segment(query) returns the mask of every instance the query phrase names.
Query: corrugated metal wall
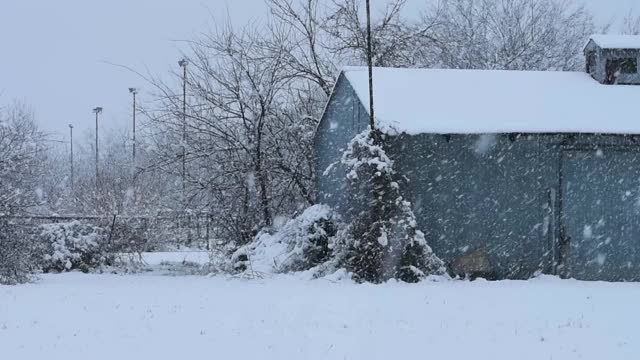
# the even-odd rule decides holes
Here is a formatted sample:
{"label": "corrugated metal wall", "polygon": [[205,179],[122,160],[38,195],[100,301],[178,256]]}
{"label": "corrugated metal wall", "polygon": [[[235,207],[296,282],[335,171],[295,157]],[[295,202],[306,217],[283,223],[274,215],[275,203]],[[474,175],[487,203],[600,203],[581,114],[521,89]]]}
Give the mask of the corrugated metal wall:
{"label": "corrugated metal wall", "polygon": [[406,193],[412,200],[421,226],[436,253],[451,264],[471,253],[486,256],[491,265],[491,272],[497,278],[527,278],[539,271],[587,280],[640,280],[640,146],[631,137],[587,135],[420,135],[397,137],[391,146],[398,171],[410,178]]}

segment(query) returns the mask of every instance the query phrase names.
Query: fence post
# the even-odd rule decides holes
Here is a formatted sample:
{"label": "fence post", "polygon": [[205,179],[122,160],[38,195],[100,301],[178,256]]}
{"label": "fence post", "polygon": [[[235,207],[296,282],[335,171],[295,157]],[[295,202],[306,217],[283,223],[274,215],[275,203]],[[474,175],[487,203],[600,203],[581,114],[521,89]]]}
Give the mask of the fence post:
{"label": "fence post", "polygon": [[208,215],[206,217],[206,247],[207,251],[209,251],[211,250],[210,241],[210,223],[211,217],[212,216]]}
{"label": "fence post", "polygon": [[112,240],[113,234],[115,227],[115,225],[117,214],[115,214],[114,213],[112,222],[111,227],[111,229],[109,235],[109,239],[108,239],[109,244],[112,244]]}

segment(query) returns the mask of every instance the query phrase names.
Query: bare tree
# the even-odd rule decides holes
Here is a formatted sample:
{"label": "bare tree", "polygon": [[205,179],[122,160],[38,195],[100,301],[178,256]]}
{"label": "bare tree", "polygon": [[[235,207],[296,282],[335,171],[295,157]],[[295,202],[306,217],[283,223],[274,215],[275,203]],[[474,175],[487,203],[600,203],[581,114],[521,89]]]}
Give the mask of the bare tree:
{"label": "bare tree", "polygon": [[32,257],[33,252],[25,229],[18,227],[10,217],[29,214],[40,202],[38,183],[39,176],[42,169],[42,154],[44,154],[44,135],[36,126],[32,112],[24,105],[16,103],[0,110],[0,284],[13,284],[28,281],[34,264]]}
{"label": "bare tree", "polygon": [[[325,27],[327,20],[326,10],[319,8],[320,0],[303,0],[299,1],[287,0],[266,0],[273,17],[272,24],[281,31],[272,32],[276,41],[286,42],[287,46],[283,48],[284,65],[291,71],[291,75],[302,80],[306,80],[318,86],[327,97],[330,95],[333,86],[335,73],[337,69],[336,63],[327,50],[330,37]],[[286,35],[284,39],[278,39],[279,34]]]}
{"label": "bare tree", "polygon": [[11,216],[27,212],[39,204],[38,187],[38,179],[43,167],[42,158],[46,151],[44,141],[45,135],[37,128],[32,112],[25,106],[14,102],[0,113],[0,216]]}
{"label": "bare tree", "polygon": [[621,33],[629,35],[640,35],[640,16],[635,15],[633,11],[630,11],[623,20],[622,24]]}
{"label": "bare tree", "polygon": [[[204,208],[221,220],[219,228],[231,230],[235,238],[247,242],[258,227],[271,225],[275,213],[279,213],[293,201],[282,200],[293,192],[282,175],[293,168],[276,166],[277,160],[288,156],[290,151],[280,140],[273,140],[283,132],[283,93],[290,90],[289,85],[293,78],[285,63],[287,55],[284,43],[277,40],[285,38],[283,30],[275,27],[270,29],[274,37],[263,37],[257,30],[249,28],[238,31],[229,26],[204,35],[191,43],[190,69],[188,82],[189,102],[187,113],[186,156],[188,189],[191,209]],[[182,126],[182,113],[169,87],[163,85],[162,110],[152,116],[152,123],[157,129],[155,138],[161,143],[157,148],[161,167],[169,171],[178,158],[174,148]]]}
{"label": "bare tree", "polygon": [[577,70],[582,68],[581,50],[587,38],[595,29],[592,17],[586,9],[572,1],[546,0],[503,0],[498,2],[490,0],[443,0],[438,11],[431,11],[424,16],[425,23],[430,24],[437,21],[439,25],[433,39],[436,46],[436,57],[443,66],[448,68],[471,69],[544,70]]}
{"label": "bare tree", "polygon": [[[424,48],[430,46],[434,35],[433,33],[440,21],[437,16],[432,16],[420,22],[403,17],[406,4],[406,0],[395,0],[388,4],[381,15],[373,19],[372,28],[372,54],[374,66],[399,67],[420,67],[429,66],[433,64],[423,52]],[[329,10],[330,14],[325,24],[325,28],[331,36],[329,47],[332,52],[339,55],[350,63],[359,65],[366,64],[367,58],[367,52],[366,29],[363,17],[362,2],[357,0],[332,0],[332,6]]]}

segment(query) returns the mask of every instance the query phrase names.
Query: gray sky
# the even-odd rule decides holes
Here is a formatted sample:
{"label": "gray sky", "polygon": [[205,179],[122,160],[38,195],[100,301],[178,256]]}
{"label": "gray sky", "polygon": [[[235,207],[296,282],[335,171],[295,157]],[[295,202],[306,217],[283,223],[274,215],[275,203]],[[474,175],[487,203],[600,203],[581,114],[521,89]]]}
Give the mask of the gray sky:
{"label": "gray sky", "polygon": [[[3,0],[0,9],[0,103],[16,98],[33,106],[40,122],[47,131],[67,134],[67,124],[72,123],[81,130],[94,126],[91,109],[97,106],[104,106],[104,126],[123,127],[128,125],[130,114],[130,97],[127,87],[136,86],[144,87],[143,81],[130,72],[104,63],[104,61],[128,65],[140,71],[160,74],[177,67],[180,43],[175,41],[189,38],[206,28],[213,18],[224,21],[228,16],[234,23],[243,24],[266,16],[263,0],[22,0]],[[640,0],[584,0],[600,22],[622,17],[632,8],[640,9]],[[410,0],[410,8],[418,10],[426,0]]]}

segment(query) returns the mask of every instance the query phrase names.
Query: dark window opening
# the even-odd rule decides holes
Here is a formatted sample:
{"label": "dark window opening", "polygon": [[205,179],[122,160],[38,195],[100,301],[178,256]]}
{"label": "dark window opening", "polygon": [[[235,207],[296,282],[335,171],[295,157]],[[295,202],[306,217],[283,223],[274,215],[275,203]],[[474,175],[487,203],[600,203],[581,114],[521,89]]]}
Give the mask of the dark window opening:
{"label": "dark window opening", "polygon": [[622,74],[634,74],[638,72],[637,58],[619,58],[615,59],[611,59],[607,61],[607,73],[614,73],[619,72]]}

